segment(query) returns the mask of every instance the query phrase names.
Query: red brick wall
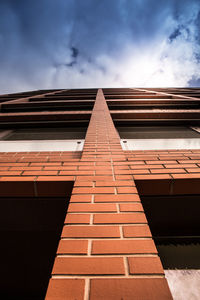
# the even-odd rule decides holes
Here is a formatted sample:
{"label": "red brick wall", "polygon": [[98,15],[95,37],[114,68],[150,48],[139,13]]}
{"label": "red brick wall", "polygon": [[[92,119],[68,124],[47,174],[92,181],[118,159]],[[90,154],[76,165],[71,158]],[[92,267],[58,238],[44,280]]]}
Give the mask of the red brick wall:
{"label": "red brick wall", "polygon": [[149,300],[172,299],[162,268],[135,185],[134,179],[171,179],[180,176],[192,176],[199,177],[194,171],[199,170],[200,156],[197,151],[136,151],[124,152],[121,147],[119,137],[114,126],[102,92],[99,89],[86,137],[83,153],[64,152],[18,153],[3,153],[0,159],[1,169],[0,173],[1,177],[0,182],[13,181],[26,181],[31,182],[63,180],[75,182],[53,269],[47,293],[46,300],[80,299],[84,300],[88,299],[93,300],[108,299],[125,300],[140,299]]}
{"label": "red brick wall", "polygon": [[[161,150],[157,151],[151,150],[153,151],[126,151],[126,156],[128,160],[128,164],[130,167],[129,171],[123,171],[119,174],[129,175],[128,174],[134,175],[134,179],[138,179],[142,178],[153,179],[161,178],[168,179],[198,178],[200,173],[200,150]],[[160,174],[165,175],[160,178]],[[116,165],[120,166],[120,163]]]}

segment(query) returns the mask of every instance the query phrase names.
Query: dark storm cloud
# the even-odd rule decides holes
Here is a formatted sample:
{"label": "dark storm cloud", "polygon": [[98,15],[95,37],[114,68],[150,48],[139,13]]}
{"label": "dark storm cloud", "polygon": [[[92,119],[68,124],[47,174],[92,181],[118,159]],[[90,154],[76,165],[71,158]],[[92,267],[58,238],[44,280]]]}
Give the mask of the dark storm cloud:
{"label": "dark storm cloud", "polygon": [[56,0],[0,0],[0,7],[1,16],[0,21],[0,88],[1,92],[20,90],[46,88],[60,88],[98,86],[181,85],[185,85],[197,82],[200,77],[199,68],[200,40],[200,0],[133,0]]}

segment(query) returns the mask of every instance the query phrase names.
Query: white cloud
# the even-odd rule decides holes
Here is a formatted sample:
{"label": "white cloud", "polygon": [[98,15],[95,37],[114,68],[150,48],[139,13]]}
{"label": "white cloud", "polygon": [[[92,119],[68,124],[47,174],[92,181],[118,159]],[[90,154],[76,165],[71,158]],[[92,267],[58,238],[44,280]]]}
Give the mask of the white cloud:
{"label": "white cloud", "polygon": [[[198,0],[162,0],[158,1],[154,0],[127,1],[111,0],[93,1],[95,0],[75,1],[69,1],[59,0],[55,2],[48,0],[36,1],[24,0],[20,1],[21,5],[6,0],[2,0],[1,9],[5,17],[0,20],[0,92],[17,91],[30,89],[53,88],[106,87],[115,87],[142,86],[146,87],[173,86],[187,86],[192,80],[200,78],[200,35],[199,31],[200,19],[200,4]],[[75,56],[73,48],[78,50]]]}

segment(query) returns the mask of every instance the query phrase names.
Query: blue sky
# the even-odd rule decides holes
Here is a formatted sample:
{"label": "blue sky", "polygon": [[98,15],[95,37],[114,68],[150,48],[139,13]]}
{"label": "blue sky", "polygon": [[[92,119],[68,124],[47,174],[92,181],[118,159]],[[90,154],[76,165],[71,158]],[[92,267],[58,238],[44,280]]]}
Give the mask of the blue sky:
{"label": "blue sky", "polygon": [[0,93],[39,89],[62,88],[103,87],[145,87],[186,86],[200,86],[200,0],[55,0],[0,0]]}

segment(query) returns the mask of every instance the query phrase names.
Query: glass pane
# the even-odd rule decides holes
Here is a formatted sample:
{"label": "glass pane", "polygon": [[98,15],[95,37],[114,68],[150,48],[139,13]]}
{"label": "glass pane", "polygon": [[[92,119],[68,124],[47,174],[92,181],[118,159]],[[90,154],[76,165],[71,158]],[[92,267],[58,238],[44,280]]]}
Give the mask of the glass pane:
{"label": "glass pane", "polygon": [[12,141],[23,140],[51,140],[80,139],[84,139],[85,137],[86,129],[88,128],[84,127],[71,127],[67,128],[37,128],[17,129],[12,131],[11,133],[4,137],[4,140]]}
{"label": "glass pane", "polygon": [[188,127],[168,126],[125,126],[121,127],[117,126],[117,129],[121,138],[124,139],[159,139],[166,138],[170,139],[183,138],[200,138],[200,134],[194,130]]}
{"label": "glass pane", "polygon": [[200,270],[165,270],[165,274],[174,300],[182,300],[182,299],[186,300],[199,299],[200,295]]}

